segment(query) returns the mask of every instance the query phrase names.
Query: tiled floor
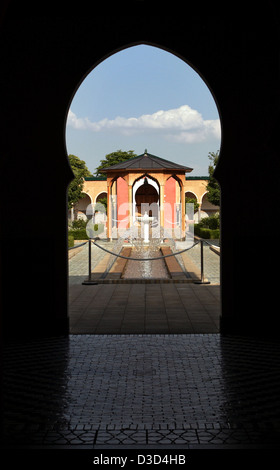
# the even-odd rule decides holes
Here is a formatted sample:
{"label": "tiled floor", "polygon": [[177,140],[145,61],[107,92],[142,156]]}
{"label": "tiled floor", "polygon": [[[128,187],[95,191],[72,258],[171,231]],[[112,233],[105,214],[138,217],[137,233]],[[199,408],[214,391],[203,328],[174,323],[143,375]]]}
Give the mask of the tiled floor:
{"label": "tiled floor", "polygon": [[[100,451],[127,449],[187,450],[208,449],[252,449],[277,450],[280,444],[280,342],[261,339],[219,335],[220,286],[183,283],[112,284],[82,285],[86,273],[85,264],[88,254],[82,249],[71,269],[69,299],[71,335],[67,338],[49,338],[6,345],[4,353],[4,431],[1,446],[3,450],[25,449],[76,449]],[[95,251],[95,262],[100,251]]]}
{"label": "tiled floor", "polygon": [[5,349],[4,402],[4,435],[3,448],[72,448],[95,449],[126,448],[189,449],[278,449],[280,440],[280,343],[272,341],[235,337],[224,337],[217,334],[183,335],[72,335],[68,338],[53,338],[7,345]]}
{"label": "tiled floor", "polygon": [[152,333],[172,334],[179,333],[218,333],[220,317],[220,285],[204,285],[173,283],[139,284],[124,284],[71,285],[69,299],[70,332],[74,334],[88,333],[99,334],[116,333],[114,334],[137,333],[147,334]]}

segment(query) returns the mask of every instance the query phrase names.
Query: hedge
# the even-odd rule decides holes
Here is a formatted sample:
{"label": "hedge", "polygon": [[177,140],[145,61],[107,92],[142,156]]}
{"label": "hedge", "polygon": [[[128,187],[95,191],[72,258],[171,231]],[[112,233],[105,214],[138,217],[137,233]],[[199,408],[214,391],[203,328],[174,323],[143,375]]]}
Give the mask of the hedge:
{"label": "hedge", "polygon": [[86,232],[86,229],[77,229],[75,230],[69,230],[68,232],[68,236],[73,236],[74,240],[87,240],[88,238],[88,236]]}
{"label": "hedge", "polygon": [[[86,230],[85,228],[83,229],[68,230],[68,235],[70,235],[74,237],[74,240],[88,240],[89,238]],[[93,228],[96,233],[94,233],[94,236],[99,236],[97,235],[104,232],[104,224],[94,224]]]}
{"label": "hedge", "polygon": [[220,237],[220,230],[218,229],[214,229],[204,228],[196,224],[194,226],[194,234],[202,238],[209,239],[219,239]]}
{"label": "hedge", "polygon": [[68,248],[73,247],[74,245],[74,239],[73,235],[68,235]]}

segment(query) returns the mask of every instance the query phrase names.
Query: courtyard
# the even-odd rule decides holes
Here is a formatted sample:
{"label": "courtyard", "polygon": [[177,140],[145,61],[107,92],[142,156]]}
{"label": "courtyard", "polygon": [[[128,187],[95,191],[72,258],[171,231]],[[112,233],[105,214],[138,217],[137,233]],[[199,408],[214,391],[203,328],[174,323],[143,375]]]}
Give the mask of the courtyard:
{"label": "courtyard", "polygon": [[[235,449],[277,449],[279,445],[279,381],[280,352],[279,343],[253,338],[224,336],[217,334],[161,335],[71,335],[67,338],[52,338],[9,345],[5,348],[4,399],[4,448],[18,451],[9,455],[9,460],[20,455],[21,449],[32,449],[32,462],[38,455],[33,451],[47,449],[89,449],[106,453],[119,451],[124,455],[131,449],[145,449],[149,454],[153,448],[159,450],[187,451],[201,449]],[[221,455],[214,453],[207,456],[214,459],[213,463],[217,463]],[[68,458],[75,456],[71,451]]]}
{"label": "courtyard", "polygon": [[[84,285],[83,282],[88,274],[88,244],[74,250],[80,250],[69,259],[69,308],[70,330],[71,334],[146,334],[150,333],[155,334],[219,333],[220,309],[219,256],[210,250],[209,246],[204,246],[205,256],[205,275],[210,284],[196,284],[192,282],[184,282],[184,279],[100,279],[102,272],[98,272],[97,285]],[[106,253],[95,246],[92,246],[92,271],[97,267],[98,271],[106,268],[106,264],[101,264],[105,259]],[[197,267],[197,278],[199,277],[200,259],[200,248],[197,244],[188,252],[188,261],[192,263],[193,270]],[[104,242],[106,248],[113,249],[113,242]],[[138,261],[128,261],[136,265]]]}

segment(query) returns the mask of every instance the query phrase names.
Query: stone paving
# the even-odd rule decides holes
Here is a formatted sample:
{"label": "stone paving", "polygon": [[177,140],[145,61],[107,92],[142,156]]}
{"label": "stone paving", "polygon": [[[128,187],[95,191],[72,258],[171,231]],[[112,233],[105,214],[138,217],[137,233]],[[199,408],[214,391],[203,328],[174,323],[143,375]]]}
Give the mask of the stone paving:
{"label": "stone paving", "polygon": [[[203,249],[204,251],[204,272],[206,279],[212,283],[210,284],[220,284],[220,256],[211,250],[210,246],[205,244]],[[200,244],[197,244],[191,249],[187,252],[187,256],[192,260],[200,271]]]}
{"label": "stone paving", "polygon": [[280,445],[280,342],[236,337],[224,337],[217,334],[205,335],[75,335],[68,338],[54,338],[6,345],[4,357],[4,437],[1,448],[80,448],[89,449],[132,448],[181,449],[276,449]]}
{"label": "stone paving", "polygon": [[[4,407],[3,432],[0,451],[20,449],[87,449],[98,451],[128,449],[165,450],[229,449],[278,450],[280,442],[280,342],[273,340],[220,335],[217,331],[193,334],[193,329],[186,333],[162,332],[114,334],[111,323],[109,334],[72,334],[68,337],[40,339],[7,344],[4,349],[3,403]],[[87,273],[87,245],[69,262],[71,279],[70,286],[70,306],[74,307],[82,288],[83,293],[76,307],[76,321],[84,320],[87,329],[98,299],[109,306],[114,297],[119,313],[121,305],[126,313],[135,314],[133,329],[138,322],[137,315],[137,303],[143,305],[143,294],[151,316],[163,311],[158,302],[165,303],[165,313],[169,308],[174,320],[180,310],[177,320],[182,318],[182,302],[188,307],[189,319],[197,317],[203,326],[203,318],[212,318],[219,298],[219,285],[199,285],[174,283],[82,286],[81,281]],[[103,327],[116,313],[102,307]],[[101,250],[96,251],[95,263],[102,259]],[[80,301],[83,297],[84,302],[82,310]]]}
{"label": "stone paving", "polygon": [[[71,257],[69,261],[69,285],[80,284],[88,275],[88,245],[86,245],[77,249],[78,253]],[[220,284],[220,256],[213,252],[208,245],[204,245],[204,272],[206,279],[212,283],[210,284]],[[195,266],[199,279],[200,271],[200,245],[198,244],[186,252],[186,256]],[[106,255],[104,251],[92,244],[91,251],[92,249],[92,269],[94,269]],[[115,251],[115,242],[99,241],[98,243],[105,247],[106,249]],[[76,250],[71,251],[71,256],[75,251]]]}
{"label": "stone paving", "polygon": [[[88,275],[88,243],[82,247],[71,250],[70,249],[71,257],[68,264],[69,266],[68,270],[69,276],[69,285],[81,284]],[[105,252],[99,248],[92,244],[91,249],[92,269],[94,269],[98,264],[105,256]],[[114,249],[114,242],[102,242],[105,244],[106,248],[110,250]],[[78,244],[82,243],[82,241],[76,243]],[[100,240],[98,243],[103,244]],[[77,250],[77,253],[74,252]]]}
{"label": "stone paving", "polygon": [[72,285],[69,291],[69,310],[70,332],[74,334],[90,333],[95,334],[105,334],[110,333],[121,334],[138,333],[146,334],[163,333],[167,334],[182,333],[218,333],[220,321],[220,287],[216,285],[202,285],[174,283],[138,284],[123,284]]}
{"label": "stone paving", "polygon": [[[192,283],[183,283],[168,279],[153,279],[150,285],[145,278],[143,284],[134,283],[135,279],[126,279],[124,284],[115,283],[109,284],[100,282],[96,285],[82,285],[87,276],[88,264],[88,244],[69,261],[69,308],[70,332],[74,334],[135,334],[151,334],[160,333],[164,334],[195,333],[218,333],[220,318],[220,284],[201,285]],[[107,263],[106,259],[108,255],[102,250],[92,244],[92,270],[97,267],[99,271],[104,271]],[[209,251],[207,245],[205,249],[205,265],[209,264],[208,275],[212,269],[212,280],[219,270],[219,256]],[[194,253],[192,262],[200,263],[200,246]],[[114,242],[109,243],[103,242],[107,249],[112,249]],[[132,263],[139,263],[136,261],[129,261],[131,268],[129,272],[133,271]],[[195,249],[195,247],[187,252],[188,254]],[[173,262],[175,258],[168,258]],[[98,277],[103,273],[99,272]]]}

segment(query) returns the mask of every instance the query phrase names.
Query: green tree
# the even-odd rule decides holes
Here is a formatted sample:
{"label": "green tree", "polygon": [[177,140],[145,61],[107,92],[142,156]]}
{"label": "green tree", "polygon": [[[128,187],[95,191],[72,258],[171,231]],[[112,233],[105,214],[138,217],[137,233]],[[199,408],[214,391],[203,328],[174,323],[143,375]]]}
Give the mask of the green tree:
{"label": "green tree", "polygon": [[96,172],[95,175],[98,176],[103,176],[105,175],[99,171],[103,169],[130,159],[137,156],[134,152],[133,150],[126,151],[118,150],[116,151],[106,155],[105,158],[100,161],[100,165],[96,168]]}
{"label": "green tree", "polygon": [[219,151],[215,152],[209,152],[208,156],[211,162],[208,168],[209,175],[209,179],[207,187],[208,192],[207,197],[209,201],[210,202],[214,205],[219,206],[220,204],[220,188],[218,183],[214,177],[213,175],[218,161],[219,155]]}
{"label": "green tree", "polygon": [[199,208],[199,204],[196,199],[197,198],[193,198],[186,196],[185,199],[185,203],[188,204],[193,204],[193,211],[195,214]]}
{"label": "green tree", "polygon": [[68,157],[72,170],[74,174],[74,178],[71,182],[68,187],[68,209],[71,209],[79,200],[86,195],[82,193],[84,177],[91,176],[91,174],[87,167],[85,162],[78,157],[74,155],[69,155]]}
{"label": "green tree", "polygon": [[102,212],[106,211],[105,212],[107,215],[107,197],[103,197],[105,198],[100,198],[97,203],[95,207],[95,210],[97,210],[101,212]]}

